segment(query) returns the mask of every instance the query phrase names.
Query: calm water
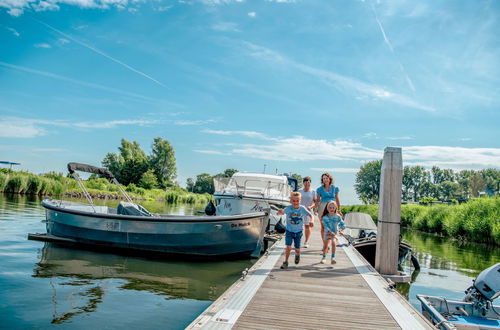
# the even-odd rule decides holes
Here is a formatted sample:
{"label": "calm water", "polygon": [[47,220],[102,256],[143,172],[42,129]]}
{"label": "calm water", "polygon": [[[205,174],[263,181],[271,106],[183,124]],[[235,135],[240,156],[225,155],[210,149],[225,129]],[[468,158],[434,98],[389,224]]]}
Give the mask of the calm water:
{"label": "calm water", "polygon": [[[26,240],[27,233],[45,232],[44,211],[40,204],[40,200],[0,194],[0,328],[27,328],[116,329],[121,327],[146,329],[151,328],[182,329],[203,311],[239,277],[243,269],[251,266],[252,260],[213,262],[203,262],[151,259],[65,248],[54,244]],[[398,290],[409,299],[416,308],[420,307],[415,297],[418,293],[446,296],[452,298],[461,299],[464,291],[481,270],[500,261],[500,249],[477,244],[461,245],[446,239],[407,230],[403,236],[415,249],[422,268],[411,284],[398,284]],[[169,207],[159,203],[142,203],[154,213],[192,214],[197,210],[188,206]],[[113,206],[116,201],[101,202]],[[409,262],[405,267],[407,271],[411,271]]]}
{"label": "calm water", "polygon": [[[0,328],[19,329],[34,328],[109,329],[128,328],[147,329],[152,328],[183,329],[231,285],[241,274],[242,270],[253,265],[251,260],[209,262],[149,259],[66,248],[54,244],[27,240],[27,233],[45,232],[45,213],[38,199],[0,194]],[[167,207],[158,203],[144,203],[152,212],[177,214],[192,214],[196,210],[189,206]]]}

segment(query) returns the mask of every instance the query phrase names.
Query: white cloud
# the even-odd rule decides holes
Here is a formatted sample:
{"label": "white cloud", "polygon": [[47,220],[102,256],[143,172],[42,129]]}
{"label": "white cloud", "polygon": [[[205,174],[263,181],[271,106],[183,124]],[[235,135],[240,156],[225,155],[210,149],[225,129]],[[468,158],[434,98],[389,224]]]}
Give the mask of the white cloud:
{"label": "white cloud", "polygon": [[377,100],[381,100],[390,102],[412,108],[429,112],[434,112],[437,110],[432,107],[418,103],[418,102],[404,95],[394,93],[382,87],[376,85],[372,85],[351,77],[341,75],[327,70],[319,69],[294,61],[275,51],[249,42],[244,42],[244,44],[249,51],[249,55],[271,63],[284,66],[295,69],[307,74],[314,76],[324,83],[345,93],[346,91],[360,93]]}
{"label": "white cloud", "polygon": [[255,18],[256,16],[256,12],[248,12],[248,16],[252,18]]}
{"label": "white cloud", "polygon": [[19,37],[20,35],[20,33],[16,30],[13,28],[7,27],[6,29],[10,31],[14,36]]}
{"label": "white cloud", "polygon": [[[383,158],[383,150],[369,147],[359,143],[343,140],[334,140],[312,139],[300,136],[281,138],[272,138],[262,133],[249,131],[228,131],[204,130],[203,132],[224,136],[241,135],[257,139],[265,139],[266,143],[229,144],[225,145],[228,150],[219,150],[222,152],[241,155],[246,157],[269,160],[292,161],[352,161],[359,163]],[[500,164],[500,148],[471,148],[444,146],[402,146],[404,165],[414,166],[419,165],[427,167],[438,166],[442,168],[462,169],[466,168],[477,169],[491,167],[498,168]],[[352,171],[344,168],[336,171]]]}
{"label": "white cloud", "polygon": [[414,138],[410,136],[401,136],[399,137],[388,137],[385,139],[392,140],[411,140]]}
{"label": "white cloud", "polygon": [[359,170],[359,168],[311,168],[311,170],[320,172],[339,173],[357,173]]}
{"label": "white cloud", "polygon": [[50,45],[46,43],[41,43],[37,44],[32,45],[37,48],[47,48],[45,49],[51,48],[51,45]]}
{"label": "white cloud", "polygon": [[206,129],[202,131],[204,133],[220,135],[240,135],[250,137],[263,139],[268,140],[272,140],[274,139],[270,137],[265,134],[253,131],[237,131],[217,130]]}
{"label": "white cloud", "polygon": [[136,125],[141,126],[159,123],[155,120],[118,120],[98,122],[99,121],[87,122],[72,122],[60,120],[46,120],[15,117],[0,117],[0,137],[7,138],[32,138],[38,136],[47,135],[47,130],[45,127],[51,126],[56,127],[78,128],[85,129],[104,129],[115,128],[119,126],[130,125]]}
{"label": "white cloud", "polygon": [[194,152],[206,154],[219,155],[227,156],[231,154],[230,153],[218,151],[216,150],[203,150],[195,149]]}
{"label": "white cloud", "polygon": [[220,22],[218,23],[213,25],[212,28],[214,30],[219,31],[223,31],[240,32],[240,30],[236,27],[239,26],[235,23],[229,22]]}
{"label": "white cloud", "polygon": [[196,126],[203,125],[208,123],[212,123],[217,122],[214,120],[178,120],[174,122],[175,125],[184,126]]}
{"label": "white cloud", "polygon": [[60,9],[59,4],[73,5],[86,9],[90,8],[109,9],[114,7],[119,9],[123,9],[133,4],[140,2],[144,2],[144,0],[68,0],[0,0],[0,7],[6,8],[8,13],[13,16],[19,16],[23,14],[25,10],[29,9],[37,11],[56,10]]}
{"label": "white cloud", "polygon": [[37,127],[31,122],[20,119],[15,119],[8,121],[4,120],[4,118],[0,118],[0,138],[31,138],[44,135],[47,133],[43,128]]}
{"label": "white cloud", "polygon": [[67,39],[63,38],[59,38],[58,41],[61,45],[63,45],[71,42]]}

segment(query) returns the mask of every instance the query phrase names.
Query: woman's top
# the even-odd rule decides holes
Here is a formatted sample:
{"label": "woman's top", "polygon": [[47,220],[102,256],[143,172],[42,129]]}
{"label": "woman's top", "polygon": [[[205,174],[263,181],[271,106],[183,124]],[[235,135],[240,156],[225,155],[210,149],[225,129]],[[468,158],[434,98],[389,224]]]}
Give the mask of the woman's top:
{"label": "woman's top", "polygon": [[340,216],[336,214],[331,217],[328,214],[323,216],[322,220],[324,227],[325,231],[329,231],[332,232],[337,233],[339,229],[341,230],[345,228],[345,224],[343,220]]}
{"label": "woman's top", "polygon": [[303,230],[305,217],[313,214],[302,205],[301,204],[297,210],[291,205],[289,205],[284,208],[284,212],[286,215],[286,230],[292,232],[299,232]]}
{"label": "woman's top", "polygon": [[331,185],[328,191],[325,191],[324,186],[325,185],[321,185],[316,191],[319,196],[320,194],[321,200],[319,201],[323,202],[327,202],[333,200],[335,200],[335,195],[339,192],[339,188],[333,185]]}

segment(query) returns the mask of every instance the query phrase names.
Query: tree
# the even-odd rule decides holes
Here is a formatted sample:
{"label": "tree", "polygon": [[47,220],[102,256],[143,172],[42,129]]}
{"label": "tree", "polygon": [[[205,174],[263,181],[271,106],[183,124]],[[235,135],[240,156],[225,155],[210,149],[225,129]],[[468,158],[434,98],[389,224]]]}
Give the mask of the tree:
{"label": "tree", "polygon": [[195,183],[193,179],[192,178],[188,178],[186,181],[186,190],[190,191],[188,192],[193,192]]}
{"label": "tree", "polygon": [[302,176],[298,174],[296,174],[295,173],[291,175],[291,177],[297,180],[298,186],[297,188],[299,189],[303,188],[303,185]]}
{"label": "tree", "polygon": [[161,188],[165,188],[174,184],[174,182],[176,175],[176,161],[174,149],[168,141],[160,137],[156,137],[152,145],[152,152],[149,158],[149,168],[153,170],[156,176],[158,183]]}
{"label": "tree", "polygon": [[458,197],[459,191],[460,191],[460,187],[457,183],[449,181],[443,181],[439,186],[439,190],[441,194],[442,200],[449,200]]}
{"label": "tree", "polygon": [[121,145],[119,148],[119,154],[108,153],[102,162],[103,166],[109,169],[122,184],[127,185],[131,183],[137,184],[143,175],[148,169],[148,160],[146,155],[140,147],[139,142],[130,142],[124,139],[121,139]]}
{"label": "tree", "polygon": [[197,175],[196,181],[194,186],[193,188],[193,192],[198,193],[207,193],[212,194],[214,193],[214,189],[213,178],[210,174],[204,173]]}
{"label": "tree", "polygon": [[360,169],[356,175],[356,179],[355,190],[359,197],[365,203],[374,204],[378,202],[379,198],[380,177],[381,173],[382,160],[378,160],[369,162],[360,167]]}
{"label": "tree", "polygon": [[402,189],[403,196],[403,200],[407,201],[412,197],[413,201],[418,201],[420,192],[420,188],[424,182],[428,180],[429,174],[424,167],[420,166],[405,166],[403,170]]}
{"label": "tree", "polygon": [[239,172],[238,170],[231,168],[224,170],[224,173],[217,175],[220,176],[229,178],[232,177],[235,173]]}
{"label": "tree", "polygon": [[139,182],[139,186],[145,189],[151,189],[156,188],[158,187],[158,183],[157,178],[153,170],[151,169],[149,170],[143,174]]}

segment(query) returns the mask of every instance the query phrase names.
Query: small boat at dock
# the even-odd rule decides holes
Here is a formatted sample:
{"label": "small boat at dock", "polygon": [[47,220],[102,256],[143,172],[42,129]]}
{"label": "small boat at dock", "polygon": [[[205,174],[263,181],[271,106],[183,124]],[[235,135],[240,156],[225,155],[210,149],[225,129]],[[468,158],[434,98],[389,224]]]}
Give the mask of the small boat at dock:
{"label": "small boat at dock", "polygon": [[[140,205],[134,203],[109,170],[79,163],[68,163],[68,170],[78,183],[88,201],[88,204],[49,199],[42,200],[42,205],[46,210],[46,234],[30,235],[32,239],[57,241],[78,244],[172,254],[212,257],[235,255],[242,256],[258,256],[262,249],[264,235],[270,219],[266,212],[256,212],[241,214],[209,216],[205,215],[191,216],[152,214]],[[128,201],[121,201],[117,208],[95,205],[80,179],[76,171],[98,174],[107,178],[116,185]]]}
{"label": "small boat at dock", "polygon": [[500,306],[494,304],[494,300],[500,296],[500,262],[481,272],[470,287],[465,291],[466,295],[462,301],[457,301],[449,300],[443,297],[421,295],[417,295],[417,298],[421,303],[422,314],[434,324],[436,328],[445,330],[458,329],[500,329]]}
{"label": "small boat at dock", "polygon": [[276,214],[278,209],[290,205],[290,193],[298,190],[298,184],[296,179],[286,175],[274,175],[259,173],[236,172],[231,178],[215,178],[214,183],[215,191],[214,195],[215,203],[215,215],[231,215],[265,211],[269,213],[270,219],[270,230],[278,229],[278,231],[283,228],[278,224],[285,224],[284,216],[279,216]]}
{"label": "small boat at dock", "polygon": [[[344,234],[352,245],[356,248],[371,265],[375,266],[376,247],[377,239],[377,226],[369,214],[358,212],[351,212],[346,214],[344,220],[346,228],[344,230]],[[400,241],[399,243],[398,266],[400,266],[409,256],[416,270],[420,268],[418,261],[412,254],[412,247],[407,243]]]}

